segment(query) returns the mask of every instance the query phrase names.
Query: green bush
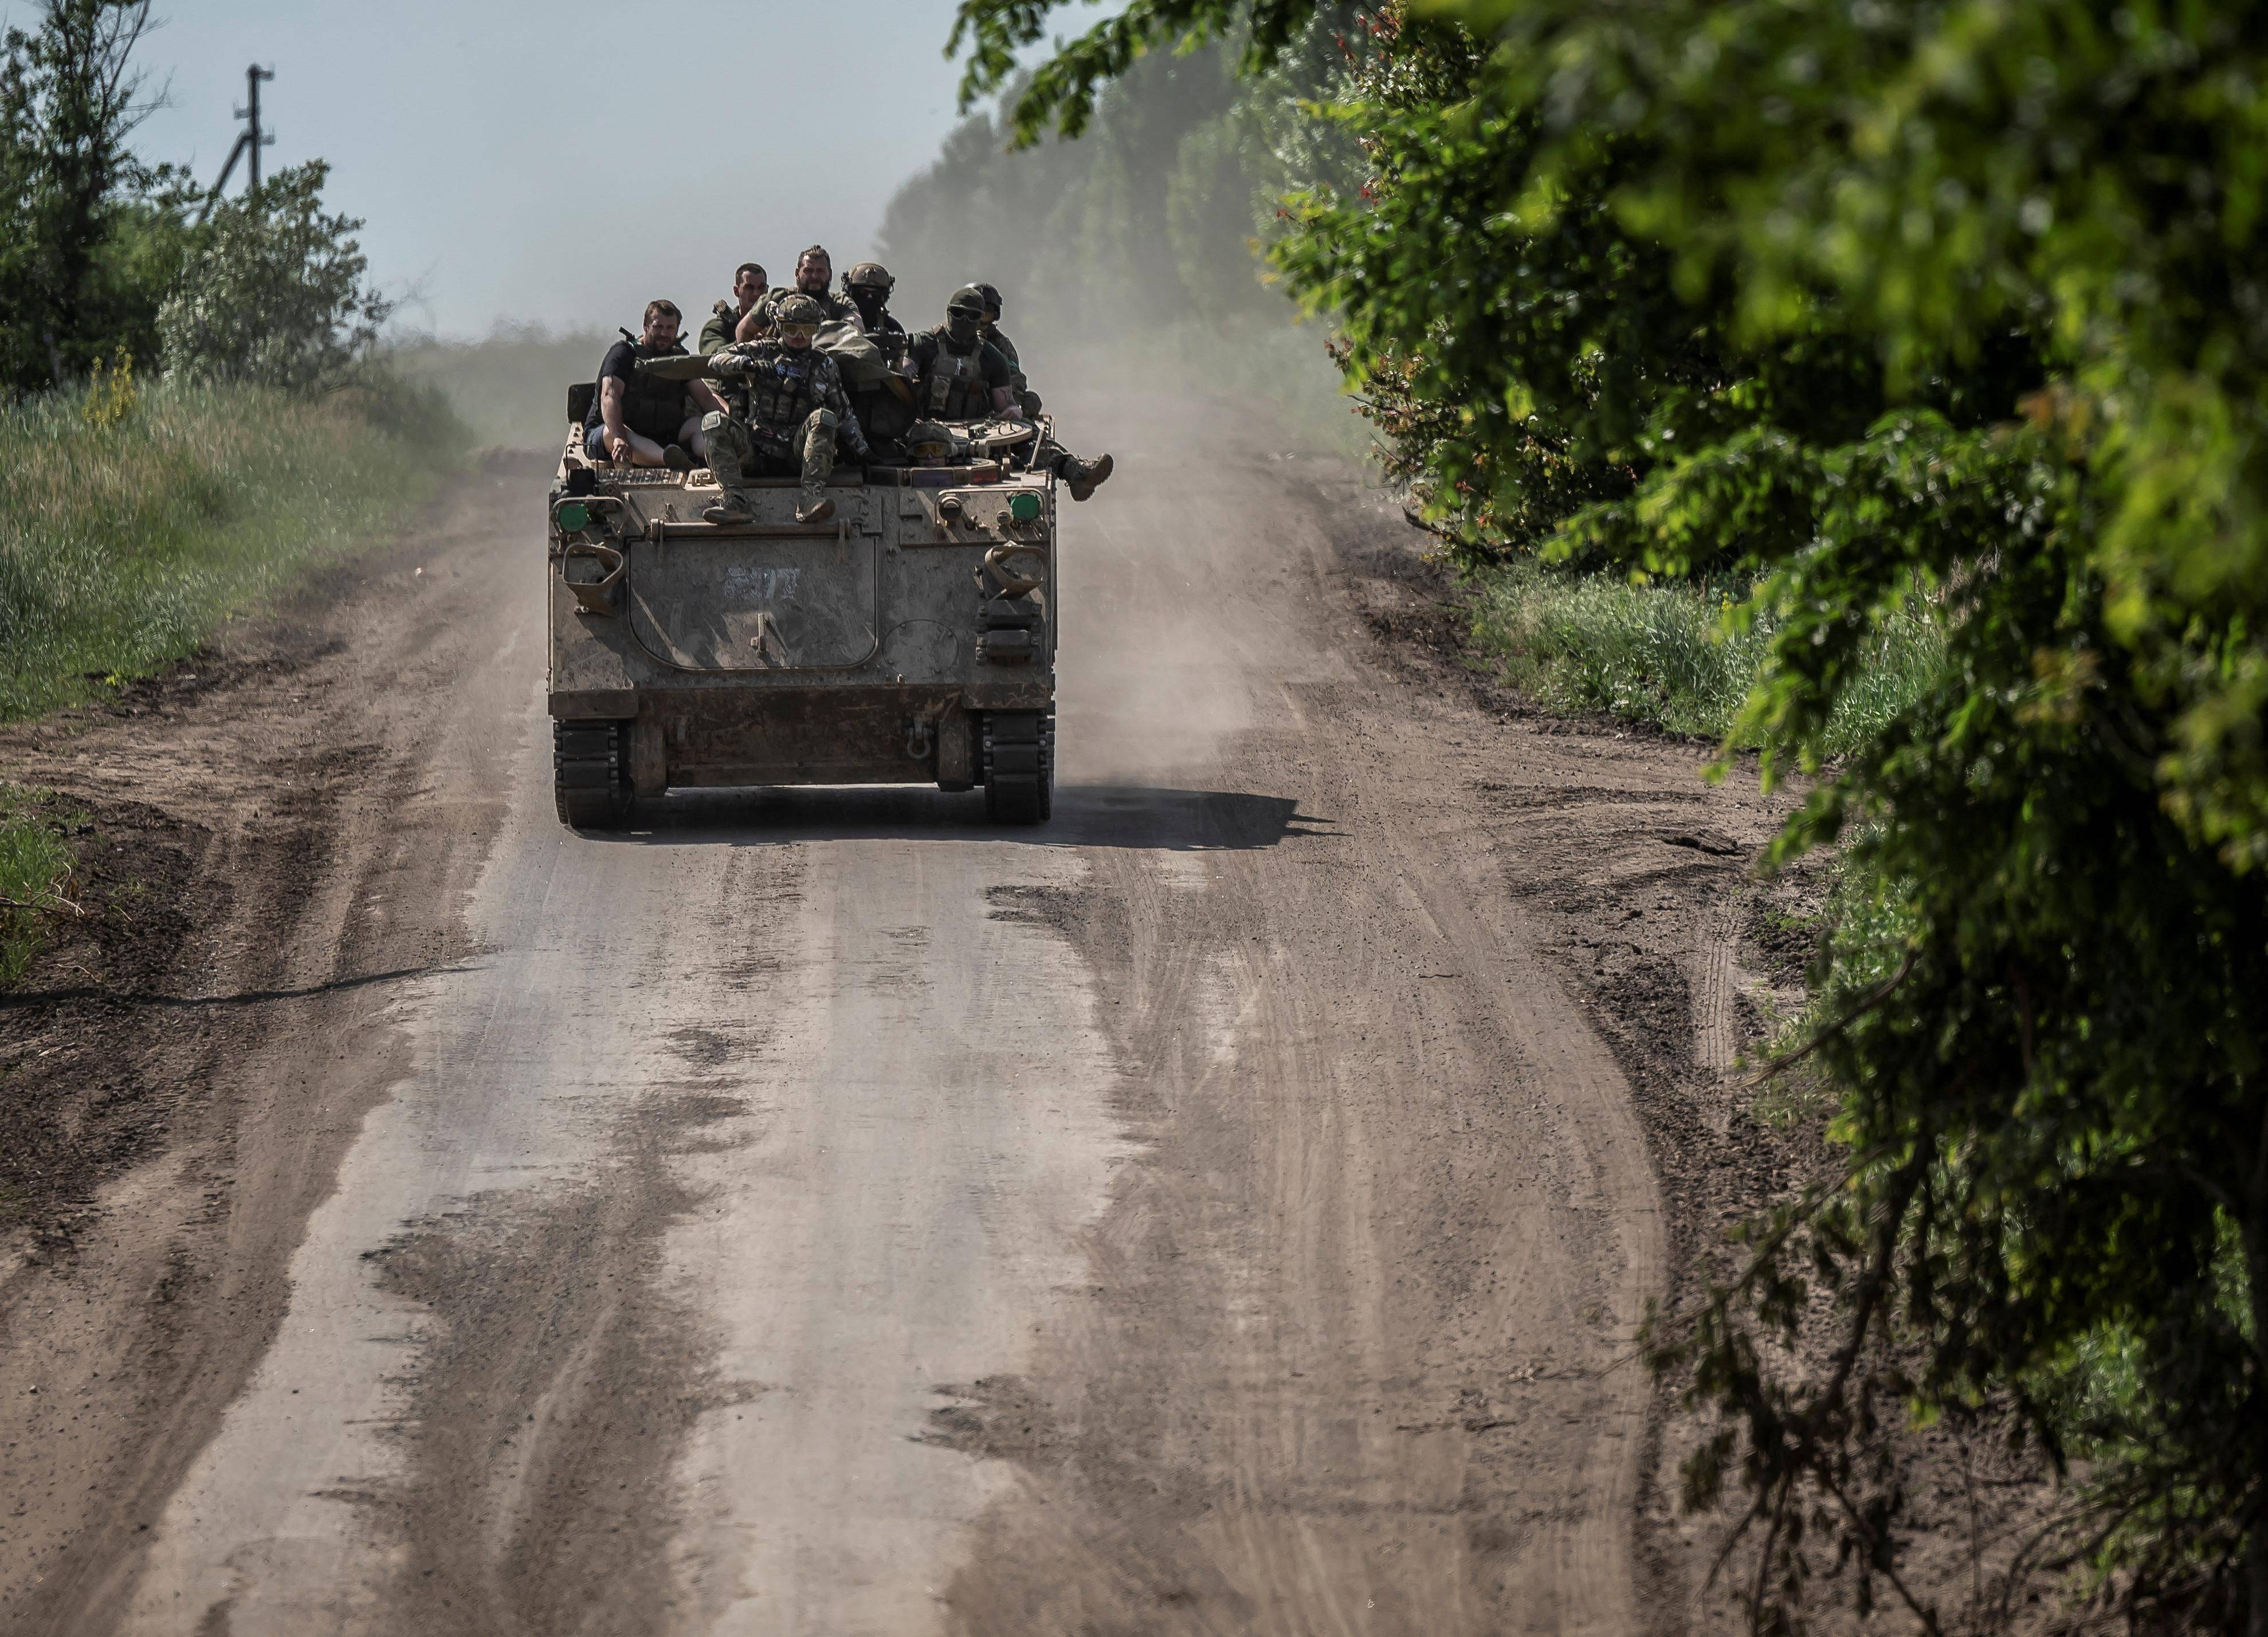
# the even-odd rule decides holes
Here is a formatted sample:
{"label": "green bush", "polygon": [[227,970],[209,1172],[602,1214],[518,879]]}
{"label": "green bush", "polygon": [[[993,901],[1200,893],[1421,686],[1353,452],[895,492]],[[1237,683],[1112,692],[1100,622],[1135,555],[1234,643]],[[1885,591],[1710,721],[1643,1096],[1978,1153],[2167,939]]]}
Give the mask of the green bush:
{"label": "green bush", "polygon": [[357,218],[323,213],[320,195],[328,166],[319,159],[280,172],[256,190],[220,203],[181,277],[159,309],[157,321],[167,373],[210,381],[254,383],[302,391],[333,387],[360,380],[392,306],[364,282],[367,262],[352,234],[363,225]]}
{"label": "green bush", "polygon": [[[1741,719],[1784,621],[1769,608],[1755,607],[1756,583],[1734,578],[1634,584],[1623,573],[1562,571],[1526,559],[1477,572],[1474,635],[1481,650],[1498,660],[1505,680],[1541,704],[1560,710],[1600,711],[1679,734],[1753,748],[1758,740]],[[1924,608],[1911,605],[1883,621],[1874,633],[1859,680],[1839,698],[1821,743],[1834,755],[1865,742],[1919,696],[1944,656],[1943,631]]]}
{"label": "green bush", "polygon": [[402,527],[464,435],[437,392],[381,380],[356,390],[309,398],[261,387],[168,383],[142,393],[114,425],[98,425],[83,392],[54,393],[0,409],[0,720],[32,715],[86,698],[105,682],[144,674],[196,648],[231,611],[278,591],[306,564]]}
{"label": "green bush", "polygon": [[[1756,1228],[1755,1261],[1648,1349],[1725,1419],[1684,1465],[1687,1501],[1736,1501],[1757,1554],[1746,1592],[1760,1629],[1803,1629],[1815,1587],[1845,1585],[1860,1616],[1896,1598],[1933,1630],[1949,1588],[1916,1584],[1899,1540],[1911,1505],[1886,1428],[2011,1404],[2056,1460],[2088,1456],[2050,1551],[2137,1629],[2268,1633],[2268,216],[2259,134],[2268,112],[2268,33],[2250,9],[2028,0],[1797,7],[1761,0],[1602,8],[1587,0],[1388,0],[1349,41],[1359,85],[1330,115],[1365,145],[1362,186],[1311,189],[1271,252],[1288,284],[1340,328],[1344,358],[1431,519],[1475,560],[1515,552],[1678,578],[1734,571],[1768,583],[1771,651],[1733,737],[1763,746],[1762,770],[1820,772],[1771,857],[1837,845],[1862,913],[1838,921],[1818,977],[1840,1001],[1810,1060],[1841,1095],[1830,1130],[1849,1168]],[[1021,85],[1005,122],[1022,137],[1101,120],[1098,92],[1164,50],[1236,35],[1264,69],[1314,22],[1317,0],[1156,0],[1103,18],[1030,67],[1057,7],[1044,0],[963,0],[968,95]],[[1881,685],[1880,640],[1918,597],[1940,616],[1945,653],[1915,692],[1823,768],[1858,697]],[[1580,630],[1627,656],[1579,684],[1660,667],[1664,696],[1710,688],[1705,667],[1672,667],[1675,633],[1609,621]],[[1834,1297],[1830,1367],[1782,1345],[1824,1316]]]}

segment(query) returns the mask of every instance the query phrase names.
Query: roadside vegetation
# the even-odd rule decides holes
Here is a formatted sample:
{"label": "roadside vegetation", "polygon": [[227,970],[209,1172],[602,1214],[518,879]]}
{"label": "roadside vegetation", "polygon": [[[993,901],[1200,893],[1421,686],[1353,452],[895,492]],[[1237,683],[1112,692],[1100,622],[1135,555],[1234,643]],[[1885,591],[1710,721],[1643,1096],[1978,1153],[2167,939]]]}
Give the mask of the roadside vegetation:
{"label": "roadside vegetation", "polygon": [[[1766,668],[1785,616],[1757,601],[1756,585],[1736,576],[1638,582],[1615,571],[1575,571],[1523,558],[1472,569],[1474,647],[1497,663],[1502,680],[1547,708],[1571,712],[1602,712],[1678,734],[1719,741],[1734,749],[1764,749],[1770,741],[1742,714]],[[1918,600],[1882,622],[1857,662],[1858,676],[1836,702],[1818,739],[1822,754],[1837,756],[1871,741],[1923,694],[1944,659],[1945,630],[1928,603]]]}
{"label": "roadside vegetation", "polygon": [[65,890],[71,862],[55,816],[38,793],[0,785],[0,992],[18,983],[40,947],[48,918],[77,913]]}
{"label": "roadside vegetation", "polygon": [[132,393],[130,407],[111,425],[91,424],[105,392],[56,391],[0,409],[0,720],[20,719],[95,697],[193,652],[232,613],[284,589],[310,563],[354,547],[400,522],[431,491],[444,450],[431,405],[389,382],[313,396],[267,386],[171,380]]}
{"label": "roadside vegetation", "polygon": [[[375,348],[390,307],[369,284],[354,221],[323,210],[324,164],[291,166],[232,198],[210,198],[180,168],[139,159],[129,140],[150,106],[133,55],[151,18],[146,2],[45,0],[0,36],[0,722],[92,699],[192,653],[231,616],[282,590],[308,564],[398,525],[430,492],[463,438],[439,393],[384,370]],[[26,798],[0,785],[0,988],[16,981],[55,903],[55,837]]]}
{"label": "roadside vegetation", "polygon": [[[1837,881],[1801,1065],[1823,1090],[1837,1165],[1770,1216],[1697,1306],[1653,1325],[1650,1356],[1712,1426],[1682,1474],[1688,1505],[1726,1508],[1756,1627],[1798,1630],[1830,1596],[1940,1630],[2039,1617],[2031,1592],[2060,1589],[2058,1621],[2268,1636],[2268,287],[2257,131],[2268,107],[2268,43],[2243,10],[2012,0],[1820,8],[1744,4],[1602,9],[1584,0],[1394,0],[1347,13],[1314,0],[1143,0],[1031,59],[1057,21],[1053,4],[962,0],[954,34],[969,99],[1002,94],[1001,128],[1042,155],[1127,114],[1113,100],[1188,49],[1221,48],[1256,89],[1329,36],[1344,71],[1306,111],[1360,158],[1287,189],[1264,247],[1273,274],[1323,323],[1395,478],[1481,589],[1482,630],[1543,691],[1756,748],[1763,778],[1810,778],[1770,863],[1834,848]],[[1890,1445],[1911,1424],[2014,1426],[2068,1485],[1996,1588],[1918,1584],[1902,1545],[1912,1515]]]}

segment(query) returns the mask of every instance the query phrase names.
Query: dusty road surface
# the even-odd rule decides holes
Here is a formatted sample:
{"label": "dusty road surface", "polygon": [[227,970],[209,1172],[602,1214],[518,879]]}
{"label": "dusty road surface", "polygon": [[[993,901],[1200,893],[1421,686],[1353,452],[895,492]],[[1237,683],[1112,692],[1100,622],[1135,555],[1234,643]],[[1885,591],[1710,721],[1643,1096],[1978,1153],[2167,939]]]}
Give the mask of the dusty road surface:
{"label": "dusty road surface", "polygon": [[1366,567],[1409,532],[1344,466],[1266,446],[1228,413],[1152,421],[1093,409],[1077,423],[1122,476],[1066,522],[1061,793],[1045,830],[989,830],[979,796],[875,789],[673,795],[619,837],[572,836],[552,816],[543,692],[539,464],[503,462],[459,483],[407,543],[335,575],[261,644],[132,716],[11,730],[13,776],[168,814],[202,918],[162,981],[101,999],[107,1044],[73,1012],[29,1067],[63,1095],[110,1054],[147,1096],[148,1119],[67,1234],[7,1242],[0,1385],[0,1611],[24,1633],[1631,1633],[1671,1623],[1683,1594],[1642,1545],[1651,1389],[1628,1349],[1670,1250],[1633,1091],[1548,933],[1555,896],[1665,868],[1664,839],[1705,821],[1751,835],[1761,812],[1696,782],[1690,752],[1606,734],[1554,734],[1403,674],[1372,632],[1404,594]]}

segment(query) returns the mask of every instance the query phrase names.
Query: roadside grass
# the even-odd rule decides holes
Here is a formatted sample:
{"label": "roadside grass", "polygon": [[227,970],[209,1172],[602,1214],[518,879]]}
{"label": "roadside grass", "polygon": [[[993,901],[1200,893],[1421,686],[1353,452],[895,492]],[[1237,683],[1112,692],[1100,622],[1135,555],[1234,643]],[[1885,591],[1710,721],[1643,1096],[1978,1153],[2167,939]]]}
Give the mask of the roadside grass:
{"label": "roadside grass", "polygon": [[[1728,631],[1727,616],[1753,593],[1751,582],[1735,579],[1634,585],[1615,571],[1568,571],[1524,559],[1474,575],[1478,598],[1472,627],[1476,647],[1496,663],[1504,682],[1550,710],[1601,712],[1684,735],[1722,741],[1731,734],[1767,656],[1776,622],[1763,612],[1744,630]],[[1926,610],[1916,609],[1889,622],[1875,635],[1874,663],[1838,706],[1822,748],[1832,756],[1864,741],[1918,696],[1942,661],[1942,633]]]}
{"label": "roadside grass", "polygon": [[44,940],[48,918],[65,911],[68,900],[63,889],[70,872],[72,857],[63,843],[61,827],[73,821],[44,793],[0,785],[0,992],[19,983]]}
{"label": "roadside grass", "polygon": [[258,387],[159,384],[134,393],[124,406],[83,392],[58,392],[0,409],[0,721],[32,716],[85,700],[192,652],[232,613],[277,593],[310,564],[406,526],[464,443],[464,433],[437,394],[387,378],[364,387],[311,398]]}

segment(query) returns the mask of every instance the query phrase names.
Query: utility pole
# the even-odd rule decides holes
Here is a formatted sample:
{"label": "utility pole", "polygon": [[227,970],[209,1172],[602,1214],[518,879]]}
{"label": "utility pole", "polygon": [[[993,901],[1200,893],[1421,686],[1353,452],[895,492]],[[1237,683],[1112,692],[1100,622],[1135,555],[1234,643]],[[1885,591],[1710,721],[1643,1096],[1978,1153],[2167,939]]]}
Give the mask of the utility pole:
{"label": "utility pole", "polygon": [[236,118],[247,121],[247,129],[239,135],[217,180],[207,199],[200,220],[209,216],[213,205],[220,196],[240,157],[249,156],[249,188],[256,193],[261,182],[261,148],[275,144],[275,136],[263,130],[260,103],[260,84],[276,77],[273,69],[263,69],[255,63],[247,66],[247,105],[234,111]]}
{"label": "utility pole", "polygon": [[261,148],[274,144],[275,136],[263,133],[260,108],[260,85],[261,81],[274,79],[274,71],[254,64],[247,66],[247,107],[237,111],[237,117],[247,119],[249,126],[244,138],[247,145],[250,188],[256,191],[261,182]]}

